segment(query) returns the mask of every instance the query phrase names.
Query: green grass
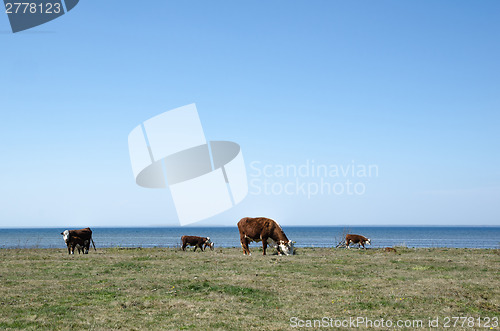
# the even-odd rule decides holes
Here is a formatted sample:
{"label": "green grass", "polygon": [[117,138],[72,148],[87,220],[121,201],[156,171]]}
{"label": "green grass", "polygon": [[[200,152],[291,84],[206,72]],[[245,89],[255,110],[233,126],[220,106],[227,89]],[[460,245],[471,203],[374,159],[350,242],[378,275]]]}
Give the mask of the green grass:
{"label": "green grass", "polygon": [[134,249],[108,248],[85,255],[68,256],[65,249],[0,249],[0,329],[127,330],[157,329],[162,330],[218,329],[223,330],[284,330],[290,328],[290,318],[311,319],[331,318],[342,319],[361,316],[374,319],[421,319],[426,321],[430,318],[452,316],[500,317],[500,254],[497,250],[451,249],[416,249],[398,248],[398,254],[372,249],[366,251],[322,248],[301,248],[295,256],[259,255],[258,249],[253,248],[254,255],[246,258],[239,249],[229,248],[203,252],[182,251],[168,248]]}

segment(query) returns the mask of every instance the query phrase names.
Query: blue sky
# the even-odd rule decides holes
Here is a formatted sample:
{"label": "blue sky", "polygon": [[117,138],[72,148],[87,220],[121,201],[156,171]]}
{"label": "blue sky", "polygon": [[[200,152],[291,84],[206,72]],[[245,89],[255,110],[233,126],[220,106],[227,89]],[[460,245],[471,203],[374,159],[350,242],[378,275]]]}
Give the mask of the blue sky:
{"label": "blue sky", "polygon": [[[72,11],[58,19],[28,31],[12,34],[6,15],[0,15],[1,60],[3,72],[0,76],[0,151],[2,158],[0,165],[0,227],[61,226],[178,226],[177,216],[168,190],[143,189],[135,184],[128,155],[127,136],[132,129],[145,120],[170,109],[195,102],[208,140],[231,140],[241,145],[250,178],[262,182],[249,165],[302,165],[308,162],[327,165],[378,165],[378,176],[350,179],[365,185],[364,195],[319,194],[309,198],[301,194],[249,194],[243,203],[198,225],[233,225],[244,216],[268,216],[285,225],[500,225],[498,206],[500,199],[500,20],[500,1],[319,1],[157,1],[145,3],[82,0]],[[266,178],[277,186],[298,180],[289,176]],[[299,178],[308,183],[316,183],[320,178]],[[325,178],[332,183],[350,178]]]}

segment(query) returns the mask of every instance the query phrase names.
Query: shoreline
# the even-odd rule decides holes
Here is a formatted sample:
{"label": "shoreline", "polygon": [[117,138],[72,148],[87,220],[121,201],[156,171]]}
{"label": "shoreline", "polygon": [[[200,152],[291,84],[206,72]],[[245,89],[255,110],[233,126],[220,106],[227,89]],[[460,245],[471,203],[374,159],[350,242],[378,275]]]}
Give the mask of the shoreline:
{"label": "shoreline", "polygon": [[[464,247],[413,247],[399,246],[386,246],[391,248],[416,251],[421,250],[439,250],[443,251],[454,250],[480,250],[491,251],[498,250],[500,253],[500,246],[496,248],[486,248]],[[150,247],[136,246],[115,246],[97,247],[97,250],[154,250],[163,249],[175,251],[182,251],[181,246],[154,246]],[[375,252],[380,251],[384,251],[386,247],[382,247],[359,249],[357,247],[353,247],[348,250],[345,248],[311,246],[310,246],[295,246],[295,249],[300,250],[312,250],[345,251],[371,251]],[[18,248],[19,247],[9,248],[0,247],[0,251],[5,250],[28,250],[67,251],[67,247],[59,248],[24,247]],[[222,250],[228,250],[241,249],[241,247],[233,246],[216,246],[215,249]],[[262,245],[250,245],[250,248],[256,251],[262,251]],[[189,250],[190,246],[186,249]],[[90,253],[93,253],[91,249]]]}

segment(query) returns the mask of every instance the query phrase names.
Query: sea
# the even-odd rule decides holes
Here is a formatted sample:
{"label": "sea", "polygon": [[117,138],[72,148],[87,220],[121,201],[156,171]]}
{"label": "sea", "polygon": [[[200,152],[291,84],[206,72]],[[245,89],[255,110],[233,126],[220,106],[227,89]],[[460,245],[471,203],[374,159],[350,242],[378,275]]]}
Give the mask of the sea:
{"label": "sea", "polygon": [[[411,248],[439,247],[500,249],[500,227],[440,227],[436,226],[400,227],[376,226],[364,227],[351,227],[347,229],[343,227],[306,227],[282,226],[289,239],[296,242],[295,247],[334,247],[342,240],[346,232],[363,235],[371,239],[372,245],[368,248],[376,248],[398,246],[405,246]],[[194,235],[206,237],[210,237],[217,247],[240,247],[238,227],[156,227],[116,228],[94,227],[93,232],[93,239],[97,247],[179,247],[181,235]],[[41,248],[66,248],[61,233],[65,228],[31,228],[11,229],[0,229],[0,249]],[[251,246],[261,246],[254,242]]]}

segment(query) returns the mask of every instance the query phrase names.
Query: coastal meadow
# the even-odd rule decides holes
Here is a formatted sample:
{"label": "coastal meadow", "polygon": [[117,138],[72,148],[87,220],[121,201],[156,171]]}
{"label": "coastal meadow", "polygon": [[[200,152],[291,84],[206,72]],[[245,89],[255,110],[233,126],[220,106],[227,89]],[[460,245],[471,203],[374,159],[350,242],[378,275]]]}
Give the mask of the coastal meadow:
{"label": "coastal meadow", "polygon": [[183,329],[258,330],[282,330],[299,327],[310,321],[328,321],[358,318],[411,321],[420,319],[424,323],[437,318],[441,324],[446,317],[498,318],[500,310],[500,254],[498,249],[426,248],[411,249],[404,247],[396,247],[397,252],[386,252],[382,249],[369,249],[299,248],[294,256],[267,255],[262,257],[260,248],[252,247],[252,256],[243,256],[240,248],[217,248],[213,251],[182,251],[178,248],[116,248],[94,249],[87,255],[68,255],[66,249],[0,249],[0,310],[0,329],[47,329],[140,330],[144,329],[173,330]]}

